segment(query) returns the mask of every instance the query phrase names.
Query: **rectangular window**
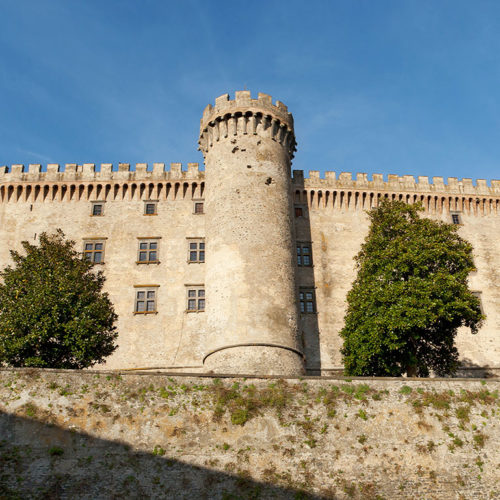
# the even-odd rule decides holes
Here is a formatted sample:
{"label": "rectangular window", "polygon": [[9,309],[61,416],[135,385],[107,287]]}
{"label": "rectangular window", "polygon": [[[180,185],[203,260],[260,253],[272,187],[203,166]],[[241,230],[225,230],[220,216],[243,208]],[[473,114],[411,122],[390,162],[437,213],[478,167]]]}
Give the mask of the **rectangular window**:
{"label": "rectangular window", "polygon": [[300,307],[300,313],[315,313],[316,311],[315,294],[314,289],[302,289],[299,291]]}
{"label": "rectangular window", "polygon": [[205,263],[205,242],[203,238],[194,239],[193,237],[188,240],[188,263]]}
{"label": "rectangular window", "polygon": [[148,314],[157,313],[157,288],[159,288],[156,285],[152,286],[136,287],[135,292],[135,300],[134,313],[143,314]]}
{"label": "rectangular window", "polygon": [[139,239],[138,252],[137,263],[140,264],[159,263],[159,239],[155,238],[146,239],[143,238]]}
{"label": "rectangular window", "polygon": [[204,202],[200,201],[195,201],[194,204],[194,214],[203,214],[204,212]]}
{"label": "rectangular window", "polygon": [[83,254],[86,259],[94,263],[99,264],[104,264],[104,253],[105,241],[101,240],[84,240],[84,247]]}
{"label": "rectangular window", "polygon": [[484,313],[481,296],[483,294],[479,291],[473,291],[472,293],[479,301],[480,309],[482,314],[484,314]]}
{"label": "rectangular window", "polygon": [[146,201],[144,205],[144,215],[148,215],[149,216],[153,215],[157,215],[157,202],[155,201]]}
{"label": "rectangular window", "polygon": [[458,225],[462,224],[461,219],[460,213],[456,212],[452,212],[451,214],[452,224]]}
{"label": "rectangular window", "polygon": [[91,202],[91,216],[103,216],[104,214],[104,202]]}
{"label": "rectangular window", "polygon": [[205,292],[204,285],[187,285],[187,312],[203,312],[205,309]]}
{"label": "rectangular window", "polygon": [[312,267],[312,263],[311,242],[306,242],[304,243],[297,243],[296,247],[297,253],[297,265],[300,267]]}
{"label": "rectangular window", "polygon": [[303,207],[301,206],[295,205],[294,209],[296,218],[303,217]]}

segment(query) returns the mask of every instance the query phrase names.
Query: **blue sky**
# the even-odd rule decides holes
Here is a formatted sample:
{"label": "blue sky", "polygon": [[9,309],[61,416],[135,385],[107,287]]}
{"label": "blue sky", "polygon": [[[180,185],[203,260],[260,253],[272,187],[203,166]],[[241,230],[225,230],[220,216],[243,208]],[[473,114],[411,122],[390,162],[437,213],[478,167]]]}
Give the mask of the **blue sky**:
{"label": "blue sky", "polygon": [[295,119],[298,151],[292,168],[308,170],[486,178],[500,179],[500,3],[496,1],[399,0],[259,1],[187,0],[183,1],[141,0],[0,0],[0,166],[16,163],[70,163],[203,162],[196,146],[202,109],[220,94],[242,89],[265,92],[287,104]]}

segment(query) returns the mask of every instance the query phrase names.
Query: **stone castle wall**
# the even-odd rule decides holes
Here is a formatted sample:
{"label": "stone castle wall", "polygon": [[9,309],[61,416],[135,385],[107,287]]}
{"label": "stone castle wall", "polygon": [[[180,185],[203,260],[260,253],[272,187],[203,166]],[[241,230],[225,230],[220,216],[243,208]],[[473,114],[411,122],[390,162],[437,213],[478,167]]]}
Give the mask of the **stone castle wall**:
{"label": "stone castle wall", "polygon": [[101,499],[124,498],[227,499],[231,498],[324,499],[462,499],[500,499],[500,380],[335,379],[330,377],[298,379],[223,378],[111,372],[32,370],[0,370],[0,497],[5,498],[62,498]]}
{"label": "stone castle wall", "polygon": [[[67,236],[75,241],[77,250],[83,251],[83,242],[96,238],[105,242],[104,264],[100,265],[107,277],[106,288],[119,316],[118,327],[120,334],[119,348],[108,361],[108,367],[176,367],[181,370],[201,368],[202,342],[205,325],[203,313],[186,313],[186,285],[204,284],[204,264],[188,262],[188,245],[192,238],[203,238],[205,234],[204,214],[194,214],[194,203],[204,198],[204,173],[198,171],[198,164],[189,164],[187,172],[181,172],[181,164],[173,164],[168,172],[160,172],[160,168],[146,173],[146,165],[137,165],[135,172],[129,170],[129,165],[121,165],[116,173],[102,168],[100,173],[89,167],[71,167],[61,172],[49,165],[49,171],[21,174],[17,182],[12,180],[20,171],[14,168],[0,182],[0,267],[10,263],[9,249],[21,249],[20,243],[23,239],[34,243],[40,233],[61,228]],[[154,285],[157,290],[157,314],[134,314],[135,286]],[[139,238],[156,238],[159,246],[158,263],[137,264]],[[145,215],[144,200],[157,200],[157,215]],[[103,202],[103,216],[92,216],[92,200]]]}
{"label": "stone castle wall", "polygon": [[[172,164],[168,170],[163,163],[155,163],[149,171],[146,164],[137,164],[133,171],[128,164],[120,164],[115,172],[109,163],[97,168],[93,165],[48,165],[44,173],[40,165],[0,167],[0,268],[10,263],[9,249],[20,249],[21,240],[35,241],[39,233],[60,227],[83,250],[83,239],[100,238],[105,241],[104,269],[107,277],[106,287],[119,315],[119,348],[105,366],[112,368],[153,367],[196,371],[202,369],[207,322],[204,313],[186,313],[186,285],[201,285],[205,283],[205,264],[188,262],[188,238],[205,238],[206,215],[194,213],[194,203],[205,199],[205,172],[192,162],[184,172],[180,164]],[[490,373],[498,373],[500,364],[500,212],[500,181],[464,180],[435,178],[429,183],[427,177],[389,176],[385,182],[381,175],[374,175],[372,182],[362,173],[353,180],[351,174],[326,172],[324,180],[314,171],[306,179],[301,171],[294,171],[291,187],[294,205],[303,209],[303,216],[295,217],[294,207],[290,216],[295,222],[296,241],[312,243],[313,266],[297,268],[298,286],[315,290],[318,314],[303,314],[300,318],[308,373],[330,373],[341,368],[339,331],[342,327],[346,294],[355,276],[353,259],[368,230],[366,210],[384,196],[409,202],[422,201],[426,216],[450,222],[452,212],[458,213],[461,219],[460,234],[473,243],[477,272],[471,276],[471,287],[480,293],[487,320],[477,336],[471,336],[466,330],[459,333],[458,344],[462,357],[471,368],[490,367]],[[157,285],[157,314],[147,315],[134,314],[134,287],[140,285]],[[138,238],[158,238],[160,263],[156,264],[137,264]],[[157,200],[157,216],[144,216],[144,205],[146,200]],[[103,201],[104,216],[91,217],[92,201]]]}
{"label": "stone castle wall", "polygon": [[345,298],[355,277],[354,259],[368,231],[369,223],[366,211],[377,204],[384,197],[409,203],[421,202],[424,208],[424,216],[450,223],[454,213],[460,217],[459,234],[473,244],[476,270],[470,277],[471,289],[480,293],[483,309],[487,319],[477,335],[471,335],[469,329],[464,328],[459,331],[457,343],[462,359],[472,375],[480,367],[489,367],[492,374],[500,374],[500,270],[500,181],[494,180],[489,184],[484,180],[448,178],[446,185],[441,177],[434,177],[432,183],[425,177],[418,177],[418,182],[411,176],[389,175],[387,182],[377,173],[370,182],[365,174],[357,174],[355,181],[350,173],[342,173],[337,177],[335,172],[325,172],[325,178],[320,178],[319,172],[312,171],[306,179],[301,171],[294,171],[292,186],[296,206],[303,207],[304,216],[296,219],[297,240],[312,241],[313,255],[313,269],[299,267],[300,283],[316,288],[318,317],[303,316],[309,373],[327,373],[341,368],[340,340],[338,333],[342,327],[346,307]]}

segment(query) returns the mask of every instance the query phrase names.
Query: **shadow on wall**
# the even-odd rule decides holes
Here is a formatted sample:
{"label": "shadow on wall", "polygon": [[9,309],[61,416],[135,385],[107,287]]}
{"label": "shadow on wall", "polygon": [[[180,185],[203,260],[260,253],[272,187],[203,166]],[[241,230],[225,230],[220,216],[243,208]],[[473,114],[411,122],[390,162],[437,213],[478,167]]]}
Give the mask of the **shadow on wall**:
{"label": "shadow on wall", "polygon": [[[312,266],[297,266],[297,278],[299,286],[299,296],[300,300],[304,305],[305,312],[301,314],[300,323],[303,345],[303,350],[306,360],[306,371],[307,375],[321,375],[321,356],[319,335],[318,318],[316,307],[316,288],[314,274],[315,255],[309,256],[312,260]],[[297,178],[292,186],[295,188],[294,199],[293,215],[295,222],[295,233],[297,245],[297,252],[306,248],[309,244],[309,251],[312,252],[312,242],[311,225],[307,200],[300,194],[304,192],[304,185],[303,178]],[[314,312],[307,312],[308,300],[308,294],[312,294]],[[304,260],[304,255],[299,256]]]}
{"label": "shadow on wall", "polygon": [[500,376],[500,371],[497,369],[492,369],[488,367],[478,365],[469,359],[465,358],[460,360],[460,366],[455,375],[455,377],[466,378],[495,378]]}
{"label": "shadow on wall", "polygon": [[[295,490],[274,486],[271,477],[269,483],[255,481],[239,470],[245,469],[246,463],[234,464],[234,474],[196,466],[168,458],[168,453],[158,446],[150,453],[132,450],[126,443],[100,439],[75,431],[69,431],[49,423],[0,412],[0,498],[89,499],[153,498],[182,499],[222,499],[226,500],[243,498],[310,499],[320,500],[324,498]],[[206,458],[209,468],[211,460],[209,454]],[[129,431],[134,432],[133,421]]]}

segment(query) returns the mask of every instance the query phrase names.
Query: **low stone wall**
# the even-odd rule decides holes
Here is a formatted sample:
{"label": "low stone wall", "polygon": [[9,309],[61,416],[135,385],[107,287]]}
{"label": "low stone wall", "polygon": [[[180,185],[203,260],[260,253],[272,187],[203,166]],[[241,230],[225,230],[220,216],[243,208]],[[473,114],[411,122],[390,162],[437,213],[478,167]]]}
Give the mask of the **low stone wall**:
{"label": "low stone wall", "polygon": [[500,380],[334,379],[221,378],[159,374],[40,370],[0,370],[0,498],[174,498],[199,499],[273,498],[458,499],[500,498]]}

